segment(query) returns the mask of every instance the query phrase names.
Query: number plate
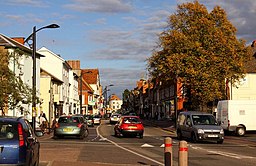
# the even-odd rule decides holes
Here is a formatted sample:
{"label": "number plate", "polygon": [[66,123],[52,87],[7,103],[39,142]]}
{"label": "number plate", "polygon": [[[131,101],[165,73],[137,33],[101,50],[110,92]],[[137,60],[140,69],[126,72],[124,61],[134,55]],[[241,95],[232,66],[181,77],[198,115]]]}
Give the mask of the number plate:
{"label": "number plate", "polygon": [[72,132],[74,130],[71,128],[64,128],[63,131],[66,132]]}
{"label": "number plate", "polygon": [[218,135],[208,135],[208,137],[214,138],[218,137]]}
{"label": "number plate", "polygon": [[137,127],[135,126],[129,126],[130,129],[137,129]]}

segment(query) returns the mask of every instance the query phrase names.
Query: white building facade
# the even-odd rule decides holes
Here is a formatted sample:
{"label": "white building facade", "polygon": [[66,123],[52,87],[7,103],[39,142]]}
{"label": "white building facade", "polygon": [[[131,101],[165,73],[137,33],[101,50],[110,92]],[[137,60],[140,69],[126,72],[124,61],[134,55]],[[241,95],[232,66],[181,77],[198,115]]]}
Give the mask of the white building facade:
{"label": "white building facade", "polygon": [[[15,73],[16,77],[20,77],[24,84],[28,85],[32,90],[33,67],[32,50],[26,46],[24,44],[24,38],[19,38],[20,43],[15,40],[1,34],[0,35],[0,44],[2,47],[7,49],[9,53],[15,53],[16,48],[17,49],[21,50],[25,54],[20,55],[16,54],[15,55],[18,61],[19,65],[12,59],[10,61],[9,66],[10,70],[11,70]],[[31,122],[32,120],[32,104],[26,104],[26,101],[23,101],[18,104],[21,106],[20,109],[15,108],[17,109],[8,110],[5,115],[14,116],[23,116]],[[40,99],[40,92],[39,94],[40,84],[40,72],[40,58],[43,56],[37,53],[36,54],[36,86],[36,94]],[[39,108],[40,104],[36,104],[36,110],[37,110],[35,115],[39,115]]]}
{"label": "white building facade", "polygon": [[[70,67],[63,58],[44,47],[42,47],[37,51],[41,54],[45,56],[45,57],[41,59],[41,68],[52,75],[54,77],[62,82],[62,84],[54,84],[53,87],[53,100],[54,107],[53,109],[55,113],[56,118],[57,117],[63,114],[68,114],[70,109],[70,105],[69,96],[70,95],[69,72],[71,69]],[[47,113],[49,112],[49,108],[40,108]],[[50,90],[48,89],[44,89],[48,91]],[[51,102],[49,101],[44,101],[47,102]]]}

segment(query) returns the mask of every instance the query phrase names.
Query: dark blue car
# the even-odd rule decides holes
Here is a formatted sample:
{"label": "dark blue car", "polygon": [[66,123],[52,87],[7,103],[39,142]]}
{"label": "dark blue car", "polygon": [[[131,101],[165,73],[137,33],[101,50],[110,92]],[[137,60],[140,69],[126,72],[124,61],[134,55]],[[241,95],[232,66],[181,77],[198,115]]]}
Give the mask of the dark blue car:
{"label": "dark blue car", "polygon": [[41,136],[44,134],[40,131],[39,131],[35,133],[32,128],[29,122],[25,119],[21,117],[14,117],[0,116],[0,165],[4,164],[5,165],[19,165],[34,166],[38,166],[39,164],[39,154],[40,144],[37,138],[37,136]]}

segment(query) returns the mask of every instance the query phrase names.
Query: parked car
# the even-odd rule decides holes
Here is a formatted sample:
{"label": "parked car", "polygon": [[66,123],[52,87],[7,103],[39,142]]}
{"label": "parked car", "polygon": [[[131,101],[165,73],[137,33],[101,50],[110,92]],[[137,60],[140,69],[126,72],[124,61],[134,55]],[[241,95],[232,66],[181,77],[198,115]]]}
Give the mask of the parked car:
{"label": "parked car", "polygon": [[130,136],[130,135],[134,136],[138,136],[143,139],[144,127],[141,120],[138,116],[122,116],[119,121],[118,121],[114,127],[114,132],[115,136]]}
{"label": "parked car", "polygon": [[83,116],[79,115],[68,116],[64,115],[64,116],[59,117],[58,121],[54,129],[54,138],[62,137],[67,136],[75,136],[81,138],[79,139],[83,139],[88,136],[89,132],[87,124],[86,124],[84,119]]}
{"label": "parked car", "polygon": [[94,124],[97,125],[101,124],[101,116],[99,115],[95,115],[93,116]]}
{"label": "parked car", "polygon": [[116,124],[119,120],[121,116],[121,114],[117,114],[115,113],[110,116],[110,121],[109,119],[110,124]]}
{"label": "parked car", "polygon": [[85,120],[87,123],[87,125],[93,127],[94,125],[94,119],[92,115],[84,115]]}
{"label": "parked car", "polygon": [[43,132],[39,131],[34,132],[28,120],[25,119],[21,117],[15,117],[1,116],[0,119],[0,147],[1,151],[0,156],[0,165],[18,165],[35,166],[39,165],[40,144],[37,138],[37,137],[42,136],[43,136]]}
{"label": "parked car", "polygon": [[180,140],[184,138],[187,138],[192,140],[192,142],[207,140],[217,141],[217,143],[222,144],[224,140],[224,131],[222,127],[218,124],[215,118],[212,114],[208,113],[192,111],[188,111],[186,112],[180,112],[177,121],[177,136]]}

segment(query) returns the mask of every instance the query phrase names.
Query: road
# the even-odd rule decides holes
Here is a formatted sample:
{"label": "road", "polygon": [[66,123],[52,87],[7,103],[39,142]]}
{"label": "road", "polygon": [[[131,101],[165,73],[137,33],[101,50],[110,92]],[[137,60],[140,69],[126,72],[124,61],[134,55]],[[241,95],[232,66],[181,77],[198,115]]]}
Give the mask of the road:
{"label": "road", "polygon": [[[175,134],[171,132],[165,131],[157,127],[145,126],[145,133],[143,139],[137,138],[130,138],[114,137],[113,125],[109,125],[108,121],[103,121],[101,125],[90,128],[90,135],[84,140],[80,140],[76,138],[64,138],[55,140],[49,135],[40,138],[41,146],[40,155],[40,166],[46,165],[50,166],[79,165],[91,165],[95,166],[100,165],[110,166],[119,165],[144,165],[159,166],[164,165],[164,148],[163,146],[165,137],[173,137],[173,152],[174,166],[178,165],[178,151],[179,141],[175,139]],[[243,137],[226,136],[223,144],[218,144],[209,142],[197,143],[196,144],[188,142],[189,165],[198,166],[216,166],[214,165],[223,166],[229,165],[236,166],[245,165],[250,166],[254,166],[256,162],[256,134],[249,134],[249,136]]]}

